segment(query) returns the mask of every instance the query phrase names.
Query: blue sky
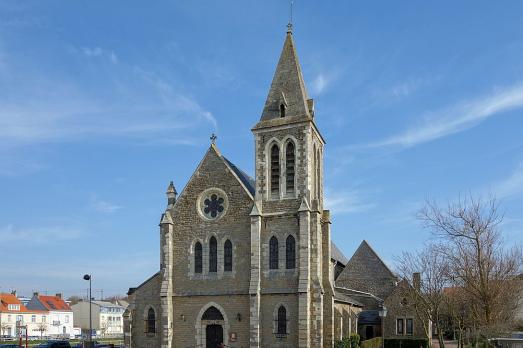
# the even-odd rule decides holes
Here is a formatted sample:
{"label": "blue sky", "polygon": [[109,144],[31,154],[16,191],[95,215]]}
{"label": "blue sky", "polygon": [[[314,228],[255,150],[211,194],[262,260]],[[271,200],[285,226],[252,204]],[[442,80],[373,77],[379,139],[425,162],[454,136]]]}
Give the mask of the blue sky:
{"label": "blue sky", "polygon": [[[63,292],[68,295],[85,293],[84,273],[93,273],[93,287],[107,294],[122,294],[150,276],[159,268],[159,218],[166,204],[164,192],[170,179],[180,192],[208,147],[210,133],[216,132],[220,150],[240,167],[253,175],[253,140],[250,128],[258,121],[283,43],[289,14],[288,1],[182,1],[126,2],[0,1],[0,236],[2,243],[0,278],[0,290]],[[470,192],[476,195],[496,194],[505,213],[504,232],[508,242],[523,242],[523,2],[453,1],[424,2],[348,1],[308,2],[294,1],[294,36],[309,93],[315,100],[317,122],[326,140],[325,181],[328,207],[333,211],[333,239],[349,257],[364,238],[390,263],[405,248],[419,248],[430,235],[413,216],[427,198],[443,203]]]}

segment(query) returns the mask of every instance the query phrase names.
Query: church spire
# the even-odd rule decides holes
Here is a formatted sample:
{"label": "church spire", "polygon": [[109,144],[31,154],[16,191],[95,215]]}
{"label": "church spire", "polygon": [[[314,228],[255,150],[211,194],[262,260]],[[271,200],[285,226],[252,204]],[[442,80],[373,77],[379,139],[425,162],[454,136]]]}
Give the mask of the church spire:
{"label": "church spire", "polygon": [[292,24],[289,23],[285,41],[265,104],[261,117],[261,121],[286,117],[303,118],[309,119],[313,117],[312,99],[309,99],[297,55],[292,33]]}

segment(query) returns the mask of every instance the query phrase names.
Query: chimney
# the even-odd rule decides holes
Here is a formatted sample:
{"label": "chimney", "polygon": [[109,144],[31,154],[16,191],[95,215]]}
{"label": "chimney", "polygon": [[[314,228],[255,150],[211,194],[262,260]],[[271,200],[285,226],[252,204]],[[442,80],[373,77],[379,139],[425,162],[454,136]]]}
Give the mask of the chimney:
{"label": "chimney", "polygon": [[37,292],[33,292],[33,297],[38,297],[39,295],[39,293]]}
{"label": "chimney", "polygon": [[417,290],[419,291],[421,287],[421,274],[419,272],[415,272],[412,277],[413,281],[413,287]]}
{"label": "chimney", "polygon": [[56,293],[56,295],[55,296],[60,299],[62,299],[62,294],[60,293]]}
{"label": "chimney", "polygon": [[16,290],[12,290],[11,294],[15,296],[16,298]]}

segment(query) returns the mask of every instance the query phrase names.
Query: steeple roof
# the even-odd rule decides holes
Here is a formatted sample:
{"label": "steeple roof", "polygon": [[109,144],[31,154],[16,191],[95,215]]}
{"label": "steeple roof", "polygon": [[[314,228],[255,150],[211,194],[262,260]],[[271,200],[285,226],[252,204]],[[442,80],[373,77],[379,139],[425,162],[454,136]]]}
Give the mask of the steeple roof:
{"label": "steeple roof", "polygon": [[285,41],[265,104],[260,121],[282,118],[281,109],[281,104],[285,108],[284,113],[285,117],[312,119],[312,100],[309,100],[297,55],[294,41],[290,29],[287,33]]}

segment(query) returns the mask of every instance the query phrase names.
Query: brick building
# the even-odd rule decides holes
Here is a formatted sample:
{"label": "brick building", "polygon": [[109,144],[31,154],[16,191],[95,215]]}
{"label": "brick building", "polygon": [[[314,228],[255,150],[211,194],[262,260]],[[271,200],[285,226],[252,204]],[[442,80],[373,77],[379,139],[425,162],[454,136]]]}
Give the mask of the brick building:
{"label": "brick building", "polygon": [[179,197],[172,182],[167,189],[167,207],[160,220],[160,271],[137,287],[129,289],[130,306],[125,315],[126,338],[132,347],[217,347],[221,344],[237,347],[332,347],[334,342],[357,331],[357,315],[363,306],[346,291],[335,287],[335,278],[342,274],[347,260],[331,242],[329,210],[325,210],[323,196],[323,159],[325,142],[315,122],[314,103],[307,94],[292,35],[289,29],[260,120],[253,127],[255,147],[255,180],[222,155],[214,140]]}

